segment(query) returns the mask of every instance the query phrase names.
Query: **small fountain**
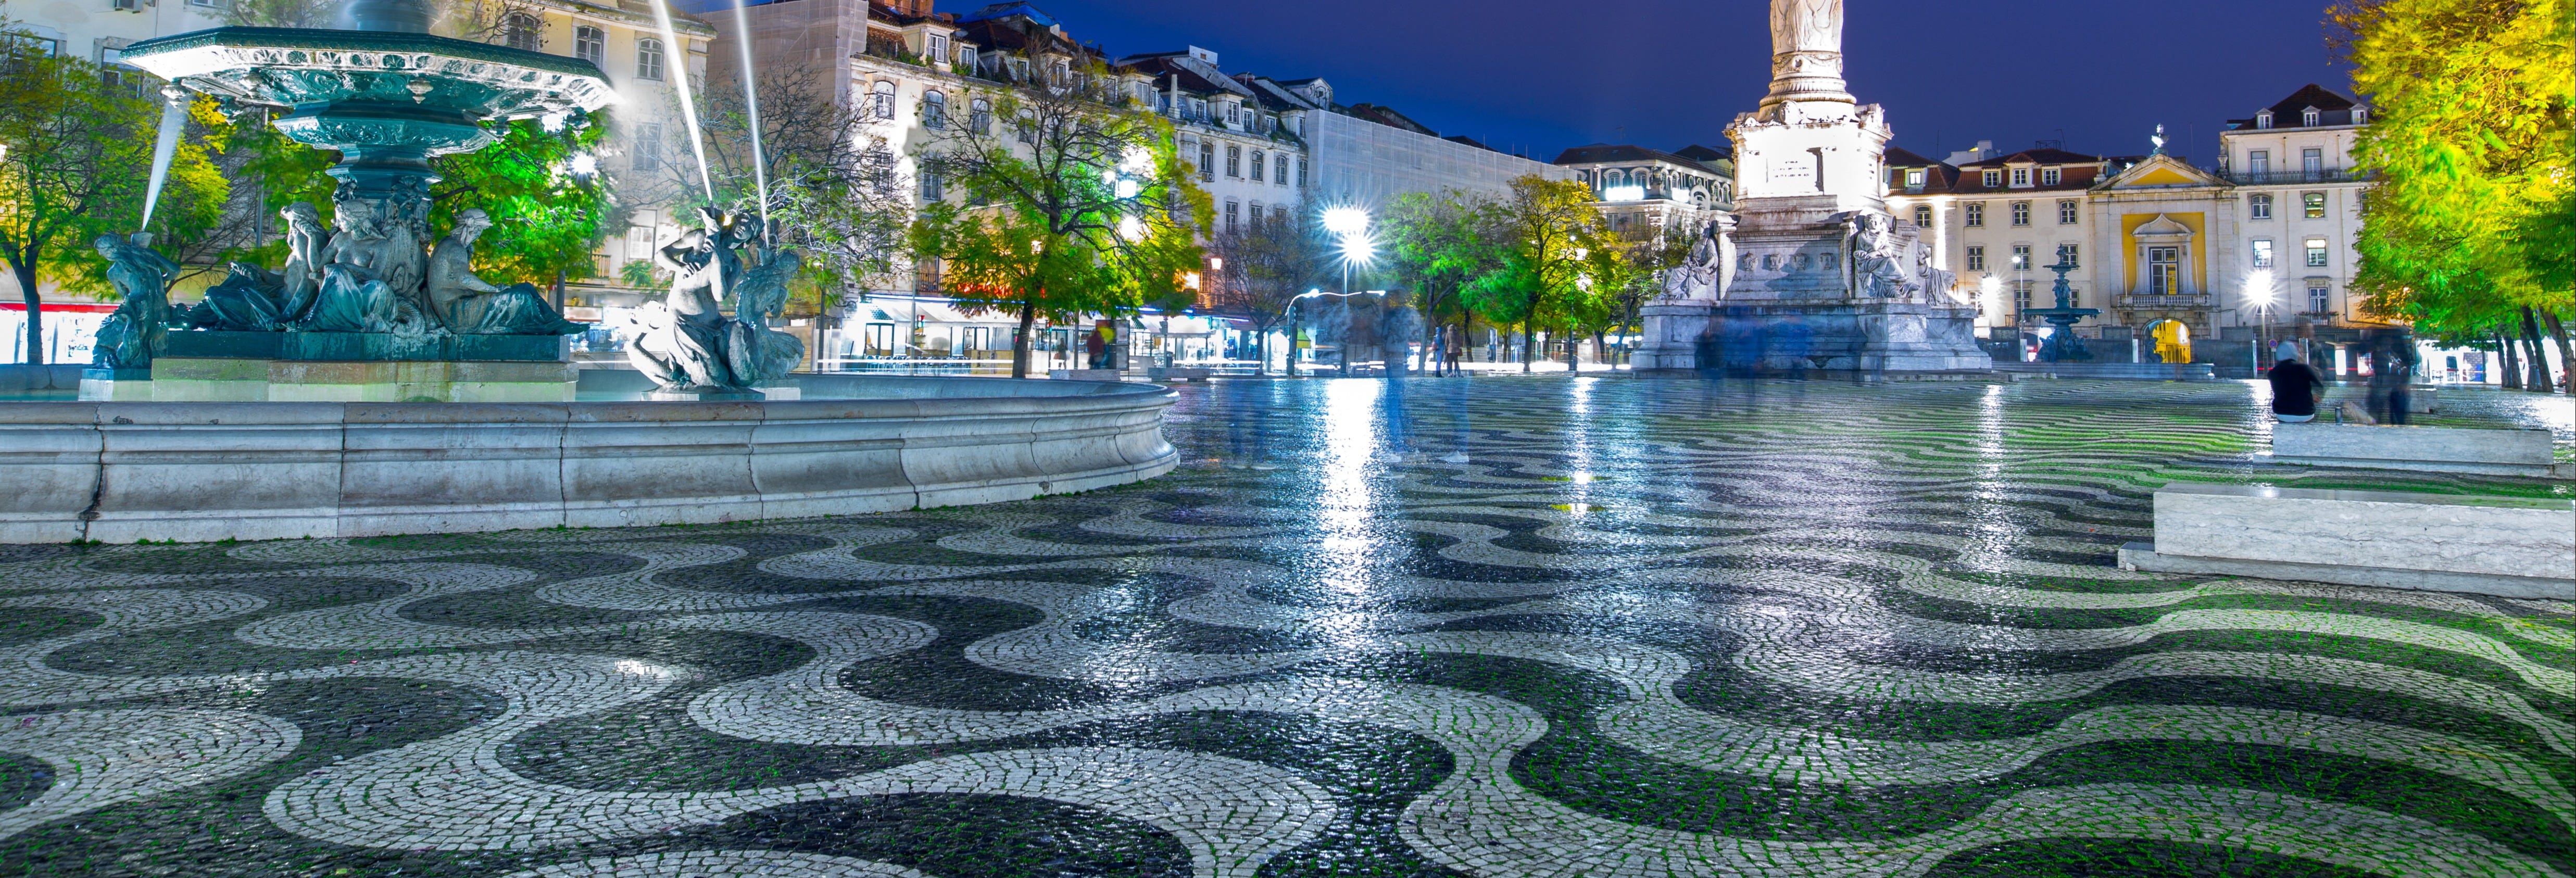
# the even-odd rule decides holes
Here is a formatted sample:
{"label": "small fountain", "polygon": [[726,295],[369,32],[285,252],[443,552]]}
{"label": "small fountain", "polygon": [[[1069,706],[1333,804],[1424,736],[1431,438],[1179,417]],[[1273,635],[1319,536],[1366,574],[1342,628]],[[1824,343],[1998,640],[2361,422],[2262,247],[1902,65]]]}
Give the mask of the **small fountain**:
{"label": "small fountain", "polygon": [[2052,326],[2040,357],[2046,362],[2063,363],[2091,361],[2092,355],[2076,332],[2074,325],[2085,318],[2100,314],[2100,310],[2074,307],[2074,293],[2067,275],[2080,267],[2071,256],[2061,252],[2059,262],[2045,267],[2056,274],[2054,288],[2055,306],[2047,308],[2029,308],[2022,311],[2024,315],[2040,317]]}
{"label": "small fountain", "polygon": [[581,60],[431,36],[419,0],[358,0],[351,30],[220,28],[137,43],[123,57],[171,81],[174,105],[190,91],[287,110],[274,124],[298,141],[341,152],[330,222],[310,203],[285,209],[288,258],[279,270],[239,263],[199,304],[174,309],[165,294],[179,267],[152,249],[146,233],[97,240],[123,304],[100,335],[99,367],[85,374],[83,401],[0,401],[0,485],[0,543],[261,539],[654,524],[829,515],[1023,499],[1142,481],[1174,468],[1178,455],[1160,429],[1172,393],[1150,385],[986,378],[793,374],[803,342],[769,327],[801,262],[769,223],[747,211],[699,210],[703,223],[656,250],[676,279],[665,301],[648,303],[625,368],[573,369],[564,333],[578,331],[525,284],[497,288],[471,272],[472,246],[492,218],[468,207],[433,247],[427,218],[432,156],[486,147],[493,121],[594,112],[617,100],[596,68]]}

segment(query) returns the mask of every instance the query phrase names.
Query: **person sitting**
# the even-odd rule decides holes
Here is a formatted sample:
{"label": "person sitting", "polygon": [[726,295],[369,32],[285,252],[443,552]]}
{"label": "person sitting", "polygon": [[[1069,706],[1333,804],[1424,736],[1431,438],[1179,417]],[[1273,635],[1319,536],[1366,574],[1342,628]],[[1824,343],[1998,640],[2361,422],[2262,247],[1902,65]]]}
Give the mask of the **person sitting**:
{"label": "person sitting", "polygon": [[2276,420],[2286,423],[2299,423],[2313,420],[2317,412],[2317,402],[2324,386],[2321,375],[2294,357],[2282,359],[2267,373],[2272,389],[2271,407]]}

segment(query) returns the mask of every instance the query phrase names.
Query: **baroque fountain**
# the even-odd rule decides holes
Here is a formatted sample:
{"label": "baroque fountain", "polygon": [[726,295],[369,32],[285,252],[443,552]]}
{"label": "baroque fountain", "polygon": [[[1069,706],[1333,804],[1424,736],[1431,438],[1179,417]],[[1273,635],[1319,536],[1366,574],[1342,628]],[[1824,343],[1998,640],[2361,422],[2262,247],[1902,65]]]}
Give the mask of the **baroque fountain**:
{"label": "baroque fountain", "polygon": [[329,222],[316,204],[284,209],[287,260],[277,269],[237,262],[198,304],[175,308],[166,293],[178,269],[141,233],[96,241],[123,303],[100,332],[97,367],[84,373],[82,402],[0,402],[0,479],[25,490],[0,493],[0,543],[252,539],[681,523],[842,514],[1021,499],[1140,481],[1171,470],[1178,458],[1160,430],[1171,393],[1149,385],[969,378],[790,374],[804,354],[795,336],[767,329],[801,263],[759,219],[711,209],[656,255],[676,277],[665,301],[650,303],[624,369],[576,368],[566,335],[581,332],[529,284],[493,285],[473,273],[473,244],[496,217],[460,208],[443,235],[431,227],[432,157],[490,146],[495,122],[601,112],[619,98],[590,62],[432,35],[422,0],[356,0],[345,10],[349,29],[218,28],[133,43],[123,59],[167,80],[174,107],[192,91],[241,105],[279,107],[275,127],[300,142],[339,152]]}

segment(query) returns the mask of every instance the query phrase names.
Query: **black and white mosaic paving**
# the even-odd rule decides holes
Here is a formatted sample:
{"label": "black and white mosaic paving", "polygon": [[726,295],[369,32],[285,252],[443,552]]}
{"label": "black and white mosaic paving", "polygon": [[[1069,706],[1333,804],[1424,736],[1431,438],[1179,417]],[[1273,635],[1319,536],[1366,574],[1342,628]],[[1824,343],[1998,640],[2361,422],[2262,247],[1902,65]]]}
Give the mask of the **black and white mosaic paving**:
{"label": "black and white mosaic paving", "polygon": [[[2152,489],[2179,480],[2563,496],[2564,482],[2258,467],[2264,424],[2245,384],[1828,385],[1493,378],[1470,381],[1237,381],[1184,389],[1169,430],[1190,463],[1150,484],[1024,503],[826,520],[221,545],[0,547],[0,876],[1355,876],[2543,876],[2576,874],[2576,605],[2249,580],[2189,580],[2117,571],[2113,549],[2147,536]],[[2486,415],[2558,427],[2495,394]]]}

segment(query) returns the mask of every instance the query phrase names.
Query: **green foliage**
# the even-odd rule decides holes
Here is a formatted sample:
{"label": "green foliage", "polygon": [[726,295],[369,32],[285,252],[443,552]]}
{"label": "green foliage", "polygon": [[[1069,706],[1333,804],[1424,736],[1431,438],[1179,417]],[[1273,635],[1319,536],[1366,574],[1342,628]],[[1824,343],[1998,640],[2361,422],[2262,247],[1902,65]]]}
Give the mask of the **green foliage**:
{"label": "green foliage", "polygon": [[967,308],[1013,314],[1022,328],[1014,347],[1014,377],[1027,374],[1030,330],[1040,316],[1059,323],[1084,314],[1129,314],[1147,302],[1183,302],[1183,277],[1205,264],[1197,240],[1212,212],[1208,195],[1194,186],[1175,151],[1170,125],[1158,116],[1130,109],[1114,78],[1096,68],[1065,80],[973,90],[951,98],[950,106],[963,110],[979,98],[991,102],[990,117],[942,118],[936,130],[947,132],[916,158],[922,168],[965,196],[968,204],[934,203],[920,209],[907,237],[917,258],[939,260],[946,290]]}
{"label": "green foliage", "polygon": [[1499,266],[1503,251],[1486,232],[1493,205],[1473,195],[1452,190],[1441,194],[1413,193],[1398,197],[1386,208],[1380,243],[1399,284],[1415,292],[1416,306],[1431,320],[1441,320],[1463,313],[1462,293],[1474,279]]}
{"label": "green foliage", "polygon": [[[851,136],[852,131],[867,131],[865,120],[837,101],[820,68],[789,68],[761,73],[757,81],[760,127],[759,152],[753,151],[750,104],[738,81],[712,83],[703,98],[707,158],[717,190],[710,203],[690,162],[668,162],[669,179],[662,181],[679,209],[706,204],[752,216],[767,216],[776,227],[779,243],[799,249],[805,268],[791,288],[791,300],[813,300],[819,307],[832,291],[857,291],[890,274],[904,243],[910,208],[898,183],[894,156],[875,135]],[[690,155],[683,129],[663,151],[670,155]],[[764,173],[768,181],[767,202],[762,202],[759,181]]]}
{"label": "green foliage", "polygon": [[[1609,231],[1594,206],[1591,191],[1578,182],[1547,180],[1531,174],[1511,181],[1511,194],[1484,206],[1482,227],[1498,251],[1463,288],[1466,304],[1491,323],[1521,325],[1525,339],[1541,329],[1560,331],[1599,325],[1609,311],[1605,273],[1622,255],[1621,243]],[[1536,354],[1525,345],[1525,361]]]}
{"label": "green foliage", "polygon": [[2576,89],[2569,59],[2576,56],[2576,14],[2567,0],[2351,0],[2333,11],[2358,90],[2373,102],[2374,120],[2361,137],[2356,161],[2379,178],[2367,197],[2358,285],[2370,292],[2373,313],[2414,322],[2431,334],[2477,334],[2517,316],[2522,305],[2565,310],[2576,302],[2576,260],[2569,243],[2576,226]]}
{"label": "green foliage", "polygon": [[482,150],[433,158],[432,166],[444,179],[433,188],[432,224],[435,235],[452,226],[454,215],[472,207],[484,210],[495,224],[475,247],[478,273],[495,284],[523,282],[549,286],[559,276],[580,280],[597,272],[594,253],[610,229],[624,225],[623,210],[610,192],[606,174],[575,174],[571,166],[576,155],[594,155],[608,129],[601,118],[573,119],[559,131],[549,131],[537,120],[513,120],[495,131],[498,142]]}

